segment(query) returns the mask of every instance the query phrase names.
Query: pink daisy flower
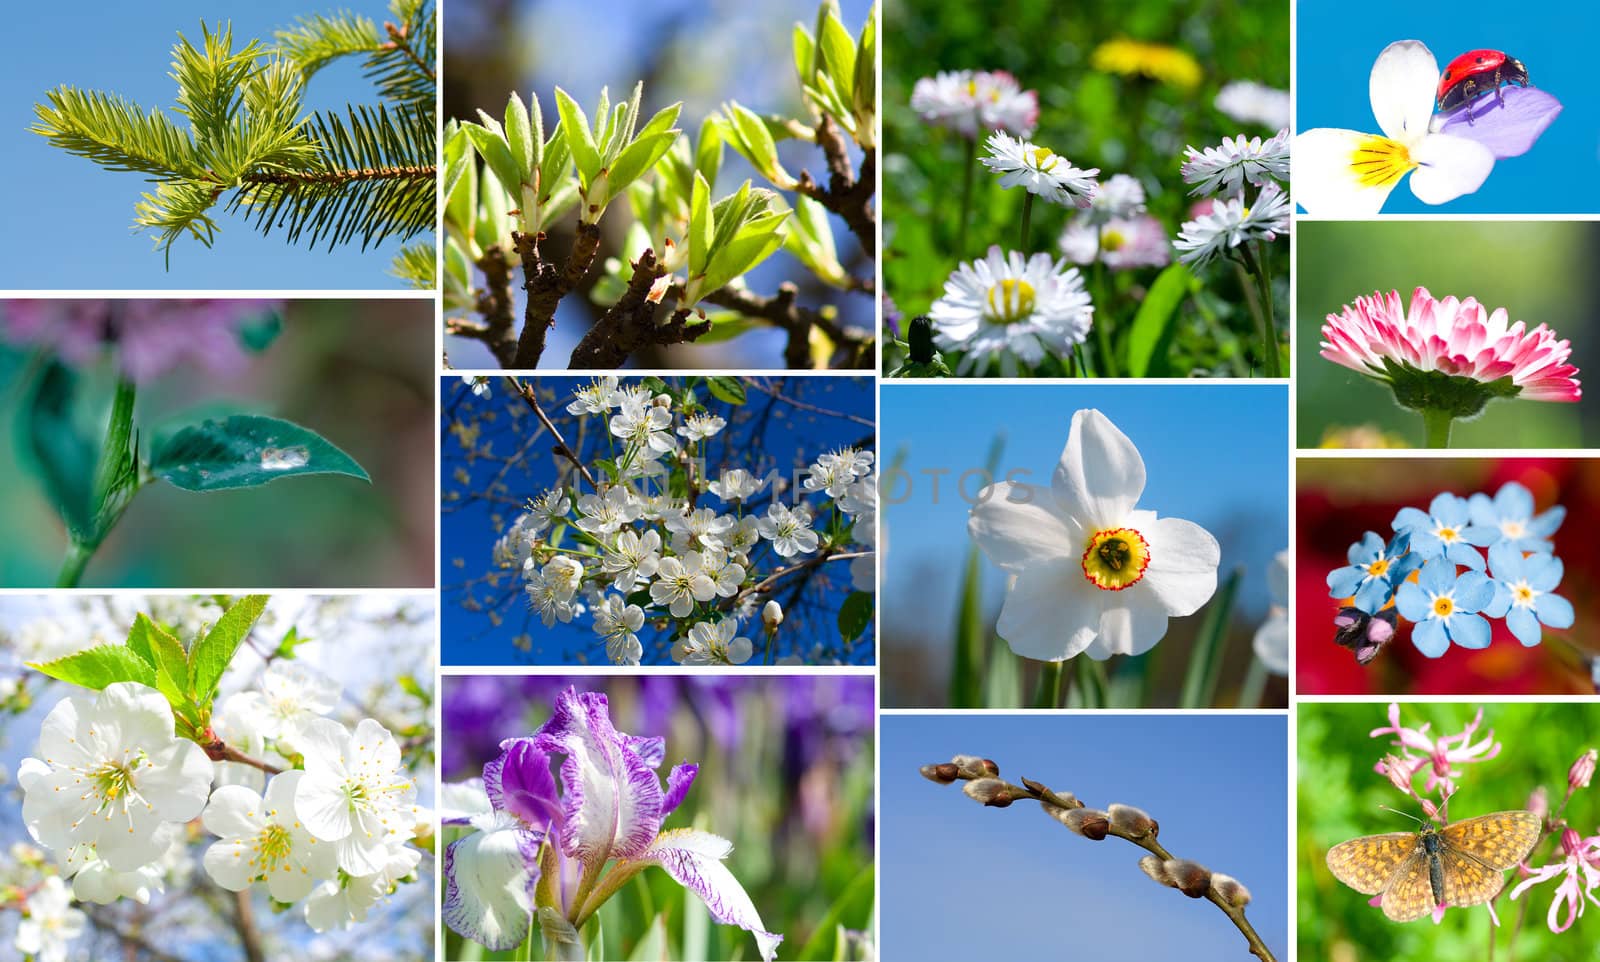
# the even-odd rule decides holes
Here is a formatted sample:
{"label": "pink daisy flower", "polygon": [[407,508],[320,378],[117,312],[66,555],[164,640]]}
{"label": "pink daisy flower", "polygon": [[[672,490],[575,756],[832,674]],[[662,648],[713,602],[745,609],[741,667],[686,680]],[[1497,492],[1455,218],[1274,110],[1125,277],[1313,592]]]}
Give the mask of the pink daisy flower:
{"label": "pink daisy flower", "polygon": [[1523,321],[1511,323],[1504,307],[1491,312],[1472,297],[1461,301],[1452,296],[1437,300],[1423,287],[1416,288],[1408,311],[1398,291],[1358,298],[1340,314],[1330,314],[1322,330],[1321,356],[1378,380],[1393,383],[1398,368],[1424,373],[1435,372],[1489,384],[1509,377],[1518,397],[1536,400],[1574,402],[1582,396],[1576,367],[1567,363],[1572,346],[1543,324],[1529,330]]}

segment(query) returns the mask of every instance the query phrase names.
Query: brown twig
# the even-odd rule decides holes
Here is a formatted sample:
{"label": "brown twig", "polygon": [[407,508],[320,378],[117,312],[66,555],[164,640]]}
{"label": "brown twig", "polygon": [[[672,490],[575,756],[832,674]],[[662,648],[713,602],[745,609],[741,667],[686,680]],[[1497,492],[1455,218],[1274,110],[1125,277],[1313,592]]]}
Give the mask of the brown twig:
{"label": "brown twig", "polygon": [[[1057,793],[1038,782],[1023,777],[1021,787],[999,779],[999,766],[990,760],[968,755],[957,755],[949,762],[921,766],[921,775],[936,783],[948,784],[958,780],[971,782],[963,793],[989,807],[1007,808],[1017,800],[1028,799],[1039,801],[1044,811],[1083,837],[1099,841],[1111,834],[1143,848],[1162,863],[1174,863],[1174,857],[1157,839],[1159,827],[1148,815],[1126,806],[1110,805],[1109,813],[1088,809],[1071,793]],[[1194,898],[1204,897],[1222,910],[1245,938],[1249,952],[1263,962],[1276,962],[1275,957],[1244,914],[1247,897],[1229,900],[1212,883],[1212,873],[1193,863],[1187,863],[1202,874],[1199,880],[1203,888],[1186,886],[1173,879],[1158,879]]]}
{"label": "brown twig", "polygon": [[601,237],[598,224],[580,224],[565,266],[559,268],[543,259],[540,246],[546,238],[546,234],[531,235],[513,232],[513,241],[522,266],[527,300],[524,308],[523,328],[510,366],[521,371],[536,368],[544,350],[549,329],[554,323],[558,304],[588,273],[598,253]]}
{"label": "brown twig", "polygon": [[734,597],[723,599],[717,606],[724,610],[731,610],[744,598],[751,595],[760,595],[769,591],[785,578],[816,567],[828,561],[847,560],[866,556],[872,553],[863,551],[851,552],[826,552],[774,572],[760,582],[742,589]]}
{"label": "brown twig", "polygon": [[473,338],[485,344],[502,367],[508,366],[514,362],[519,339],[514,328],[515,314],[511,288],[511,269],[499,245],[491,245],[477,261],[475,266],[484,274],[485,288],[477,294],[475,309],[485,322],[479,326],[459,319],[447,319],[447,333]]}
{"label": "brown twig", "polygon": [[829,172],[829,187],[824,189],[803,169],[798,179],[797,191],[815,200],[843,219],[868,257],[874,256],[876,251],[876,223],[872,200],[875,189],[876,152],[872,149],[864,149],[859,176],[852,170],[846,141],[839,127],[826,114],[816,126],[816,142],[825,155]]}
{"label": "brown twig", "polygon": [[234,892],[235,925],[247,962],[265,962],[265,955],[261,942],[260,934],[255,924],[253,909],[250,896],[250,889]]}
{"label": "brown twig", "polygon": [[555,441],[554,453],[565,458],[572,463],[593,490],[599,491],[599,486],[585,464],[580,460],[539,404],[532,386],[522,384],[518,378],[512,376],[506,378],[515,392],[519,394],[531,408]]}
{"label": "brown twig", "polygon": [[105,907],[80,903],[77,907],[86,913],[97,928],[109,933],[122,942],[125,948],[130,947],[156,962],[185,962],[181,957],[170,953],[152,943],[138,931],[124,930]]}
{"label": "brown twig", "polygon": [[[823,330],[846,354],[841,367],[870,366],[874,343],[870,333],[860,329],[841,325],[831,313],[811,309],[796,303],[797,289],[793,283],[783,282],[774,296],[763,297],[747,290],[726,287],[704,296],[706,302],[738,312],[748,317],[763,319],[785,330],[789,335],[785,353],[785,363],[789,368],[806,369],[812,367],[810,356],[810,331],[813,326]],[[675,286],[674,290],[681,291],[681,286]]]}
{"label": "brown twig", "polygon": [[404,30],[390,22],[385,22],[384,27],[391,43],[405,54],[406,58],[425,73],[430,80],[437,79],[433,65],[425,62],[417,53],[411,43],[411,39]]}
{"label": "brown twig", "polygon": [[221,762],[232,762],[253,767],[269,775],[275,775],[281,773],[283,769],[243,753],[218,738],[214,738],[201,747],[211,760]]}
{"label": "brown twig", "polygon": [[659,264],[652,249],[646,249],[634,263],[632,276],[625,292],[586,334],[574,350],[569,361],[569,368],[575,370],[614,369],[621,366],[635,350],[652,345],[668,345],[694,341],[710,330],[711,324],[703,320],[692,320],[689,309],[676,310],[666,324],[658,325],[655,320],[657,307],[665,291],[652,294],[657,281],[668,273]]}

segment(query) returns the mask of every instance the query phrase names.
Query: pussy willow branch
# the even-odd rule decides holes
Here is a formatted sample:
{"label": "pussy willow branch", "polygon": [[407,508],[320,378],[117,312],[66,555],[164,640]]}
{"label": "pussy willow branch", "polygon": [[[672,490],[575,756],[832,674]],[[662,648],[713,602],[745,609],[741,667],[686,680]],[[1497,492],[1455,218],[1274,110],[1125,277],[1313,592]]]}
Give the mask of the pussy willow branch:
{"label": "pussy willow branch", "polygon": [[[1042,784],[1024,777],[1020,786],[1004,782],[997,788],[995,800],[981,802],[987,806],[1006,807],[1019,798],[1039,801],[1048,815],[1051,809],[1064,810],[1084,809],[1084,804],[1071,793],[1057,793]],[[1203,895],[1225,913],[1246,940],[1250,953],[1263,962],[1277,962],[1270,950],[1245,916],[1243,905],[1232,904],[1209,885]],[[998,782],[998,767],[993,762],[966,756],[989,767],[986,771],[950,763],[925,766],[921,773],[931,780],[943,783],[964,780],[990,779]],[[1153,823],[1147,834],[1125,833],[1113,825],[1095,838],[1113,835],[1131,842],[1165,862],[1175,858],[1156,838],[1157,831]]]}
{"label": "pussy willow branch", "polygon": [[556,442],[554,452],[572,463],[593,490],[598,491],[599,486],[585,464],[578,458],[577,454],[567,443],[562,435],[542,408],[535,395],[535,389],[530,385],[525,385],[515,376],[505,378],[514,391],[523,398],[532,409]]}
{"label": "pussy willow branch", "polygon": [[859,175],[853,170],[849,157],[847,141],[839,127],[825,115],[816,127],[816,143],[823,149],[829,172],[829,186],[824,190],[807,171],[802,170],[797,189],[843,219],[868,257],[874,257],[876,250],[876,222],[872,203],[876,177],[876,152],[872,149],[865,149]]}

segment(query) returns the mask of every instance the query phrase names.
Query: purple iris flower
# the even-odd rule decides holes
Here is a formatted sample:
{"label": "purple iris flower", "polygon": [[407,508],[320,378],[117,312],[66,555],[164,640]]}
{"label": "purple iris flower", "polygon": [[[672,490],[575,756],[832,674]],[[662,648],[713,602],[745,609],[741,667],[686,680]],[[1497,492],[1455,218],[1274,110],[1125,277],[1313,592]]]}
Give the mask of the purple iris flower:
{"label": "purple iris flower", "polygon": [[702,898],[716,920],[752,931],[763,959],[770,962],[783,936],[764,931],[759,915],[746,892],[722,862],[733,849],[730,841],[697,829],[662,830],[662,822],[681,804],[699,769],[694,763],[672,767],[664,786],[657,771],[665,761],[665,739],[627,735],[613,728],[606,695],[569,688],[557,696],[552,716],[531,736],[505,740],[499,757],[485,766],[482,780],[444,787],[439,812],[445,825],[468,825],[475,831],[451,843],[446,849],[444,920],[453,930],[496,951],[516,948],[528,937],[534,916],[559,957],[584,958],[576,934],[597,909],[637,873],[654,864]]}

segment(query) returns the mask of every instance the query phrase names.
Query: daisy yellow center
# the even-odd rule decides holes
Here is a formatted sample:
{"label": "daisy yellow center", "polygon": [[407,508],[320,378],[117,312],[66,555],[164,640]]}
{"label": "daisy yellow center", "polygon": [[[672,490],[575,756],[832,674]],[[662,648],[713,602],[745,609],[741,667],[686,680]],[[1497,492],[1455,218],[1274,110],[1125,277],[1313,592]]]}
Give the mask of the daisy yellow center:
{"label": "daisy yellow center", "polygon": [[1150,562],[1149,545],[1138,531],[1131,528],[1109,528],[1095,532],[1089,540],[1082,557],[1082,567],[1086,578],[1102,590],[1119,591],[1129,587],[1141,580]]}
{"label": "daisy yellow center", "polygon": [[1028,153],[1028,160],[1034,168],[1042,172],[1048,172],[1055,167],[1059,159],[1049,148],[1034,146]]}
{"label": "daisy yellow center", "polygon": [[990,287],[987,295],[988,319],[996,324],[1011,324],[1028,318],[1034,311],[1036,296],[1034,287],[1024,280],[1007,278]]}
{"label": "daisy yellow center", "polygon": [[969,80],[967,85],[968,91],[967,90],[969,96],[975,96],[977,92],[977,88],[975,80]]}
{"label": "daisy yellow center", "polygon": [[1387,558],[1379,558],[1367,565],[1367,575],[1374,577],[1381,577],[1387,573],[1390,563]]}
{"label": "daisy yellow center", "polygon": [[1450,596],[1441,596],[1434,599],[1431,606],[1433,614],[1437,617],[1442,619],[1450,617],[1454,612],[1455,608],[1453,600]]}
{"label": "daisy yellow center", "polygon": [[1108,230],[1103,233],[1101,240],[1101,246],[1104,251],[1117,251],[1126,246],[1127,241],[1123,234],[1119,231],[1113,230]]}
{"label": "daisy yellow center", "polygon": [[1419,165],[1405,145],[1381,136],[1373,135],[1361,138],[1351,156],[1351,167],[1360,186],[1370,188],[1391,187],[1407,173]]}

